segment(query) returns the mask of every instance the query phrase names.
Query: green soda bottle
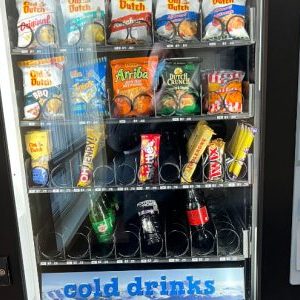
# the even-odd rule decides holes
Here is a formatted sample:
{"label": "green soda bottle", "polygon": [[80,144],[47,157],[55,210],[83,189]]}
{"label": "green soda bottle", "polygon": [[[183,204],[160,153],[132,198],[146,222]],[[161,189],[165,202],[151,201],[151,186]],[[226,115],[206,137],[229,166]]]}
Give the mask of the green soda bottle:
{"label": "green soda bottle", "polygon": [[116,218],[115,211],[111,207],[107,206],[105,202],[107,200],[107,196],[104,192],[99,198],[93,197],[90,198],[89,217],[93,229],[95,233],[99,243],[107,243],[112,241],[114,232]]}

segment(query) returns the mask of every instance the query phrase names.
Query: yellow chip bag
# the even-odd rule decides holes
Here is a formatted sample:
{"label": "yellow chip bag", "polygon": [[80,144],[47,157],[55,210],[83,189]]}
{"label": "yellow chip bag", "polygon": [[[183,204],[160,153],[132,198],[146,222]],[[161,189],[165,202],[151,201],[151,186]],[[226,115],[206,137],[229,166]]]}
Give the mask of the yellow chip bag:
{"label": "yellow chip bag", "polygon": [[37,130],[35,131],[30,131],[26,133],[25,137],[26,149],[31,158],[32,176],[32,180],[34,185],[43,186],[47,185],[49,178],[49,161],[51,154],[52,150],[52,146],[51,142],[50,133],[48,130]]}

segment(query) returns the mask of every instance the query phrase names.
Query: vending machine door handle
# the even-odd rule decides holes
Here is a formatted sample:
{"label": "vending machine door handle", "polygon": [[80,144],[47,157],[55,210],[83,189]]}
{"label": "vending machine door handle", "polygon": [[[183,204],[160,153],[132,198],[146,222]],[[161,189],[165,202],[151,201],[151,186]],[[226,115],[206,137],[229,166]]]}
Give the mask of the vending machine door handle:
{"label": "vending machine door handle", "polygon": [[0,286],[7,286],[11,285],[10,274],[9,268],[8,259],[7,257],[0,257]]}

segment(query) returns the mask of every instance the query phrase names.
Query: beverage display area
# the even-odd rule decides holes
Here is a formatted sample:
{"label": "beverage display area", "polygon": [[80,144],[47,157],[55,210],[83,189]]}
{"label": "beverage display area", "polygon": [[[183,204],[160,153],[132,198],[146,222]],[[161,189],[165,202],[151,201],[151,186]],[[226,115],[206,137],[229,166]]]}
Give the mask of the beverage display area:
{"label": "beverage display area", "polygon": [[185,1],[139,1],[111,1],[45,1],[42,6],[34,1],[6,1],[10,39],[11,56],[16,96],[15,105],[18,116],[24,161],[24,175],[26,180],[36,258],[41,280],[46,273],[59,273],[63,270],[71,271],[112,269],[119,265],[122,270],[154,266],[165,266],[169,269],[189,267],[202,268],[242,267],[241,271],[245,273],[245,291],[250,300],[251,286],[250,279],[255,277],[252,258],[255,248],[252,229],[256,226],[257,189],[259,130],[259,98],[258,65],[256,37],[259,11],[255,1],[234,0],[228,1]]}
{"label": "beverage display area", "polygon": [[[204,193],[194,190],[176,192],[132,192],[128,194],[122,193],[95,193],[88,195],[82,194],[78,197],[74,194],[69,203],[65,199],[65,207],[58,207],[59,201],[55,195],[38,203],[32,202],[39,210],[54,210],[61,217],[50,219],[46,222],[33,215],[33,221],[38,229],[36,233],[36,243],[40,265],[44,267],[51,266],[78,265],[113,264],[157,263],[219,262],[244,261],[249,257],[249,229],[247,225],[250,221],[251,217],[249,213],[250,209],[247,199],[249,191],[237,190],[232,191],[222,190],[216,192],[211,190]],[[201,211],[200,217],[196,212]]]}

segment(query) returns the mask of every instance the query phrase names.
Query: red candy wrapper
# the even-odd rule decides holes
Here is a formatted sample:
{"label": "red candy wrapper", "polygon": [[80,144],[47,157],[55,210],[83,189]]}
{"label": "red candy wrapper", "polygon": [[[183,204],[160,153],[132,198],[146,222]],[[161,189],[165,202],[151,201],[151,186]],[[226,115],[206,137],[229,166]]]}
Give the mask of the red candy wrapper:
{"label": "red candy wrapper", "polygon": [[138,177],[140,183],[154,182],[157,174],[158,168],[158,162],[160,147],[160,142],[161,134],[145,134],[141,136],[141,146],[140,163],[140,167]]}
{"label": "red candy wrapper", "polygon": [[223,160],[224,150],[225,146],[225,142],[221,139],[216,139],[212,141],[211,141],[207,148],[208,156],[208,174],[207,179],[210,181],[218,181],[222,180],[224,175]]}

